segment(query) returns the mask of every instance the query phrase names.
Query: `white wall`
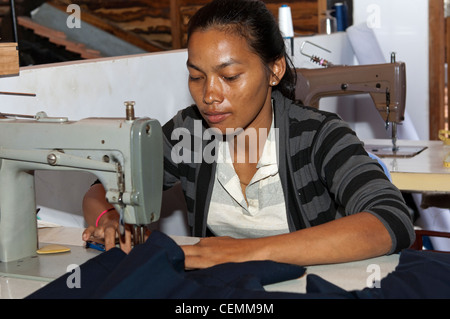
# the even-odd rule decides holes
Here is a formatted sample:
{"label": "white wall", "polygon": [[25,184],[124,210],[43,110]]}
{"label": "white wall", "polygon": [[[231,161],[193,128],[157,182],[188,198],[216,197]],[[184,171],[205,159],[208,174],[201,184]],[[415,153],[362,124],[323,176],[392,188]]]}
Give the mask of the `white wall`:
{"label": "white wall", "polygon": [[36,98],[1,95],[1,112],[23,112],[33,114],[42,110],[47,112],[49,116],[66,116],[73,120],[90,117],[124,116],[124,101],[131,100],[136,101],[136,116],[150,116],[164,122],[171,118],[176,110],[191,103],[190,96],[187,87],[186,51],[181,50],[165,53],[144,54],[66,63],[57,63],[47,65],[21,68],[20,75],[15,77],[0,78],[0,91],[36,93]]}
{"label": "white wall", "polygon": [[[0,92],[18,92],[35,93],[37,97],[27,97],[0,95],[0,112],[33,115],[40,111],[44,111],[50,116],[68,117],[71,121],[89,117],[125,117],[124,101],[136,100],[135,113],[137,117],[146,116],[157,119],[163,124],[168,120],[180,109],[192,103],[187,87],[186,51],[181,50],[160,54],[149,54],[57,64],[22,68],[19,76],[0,78]],[[44,220],[67,226],[85,227],[82,215],[81,202],[84,194],[95,177],[88,174],[48,171],[36,171],[36,186],[37,204],[40,209],[39,216]],[[184,234],[183,221],[184,215],[177,210],[182,207],[182,201],[170,199],[170,221],[161,223],[162,228],[169,224],[174,235]]]}
{"label": "white wall", "polygon": [[[390,53],[395,51],[397,60],[405,62],[406,66],[407,86],[406,111],[411,120],[405,123],[403,128],[399,126],[399,137],[406,139],[416,139],[411,129],[415,130],[419,139],[429,139],[429,133],[428,66],[428,0],[354,0],[353,5],[353,15],[354,25],[367,24],[374,32],[383,54],[386,58],[386,62],[389,62]],[[374,130],[370,120],[374,117],[372,111],[362,109],[356,115],[358,122],[355,128],[362,138],[380,137],[383,133],[378,130]]]}

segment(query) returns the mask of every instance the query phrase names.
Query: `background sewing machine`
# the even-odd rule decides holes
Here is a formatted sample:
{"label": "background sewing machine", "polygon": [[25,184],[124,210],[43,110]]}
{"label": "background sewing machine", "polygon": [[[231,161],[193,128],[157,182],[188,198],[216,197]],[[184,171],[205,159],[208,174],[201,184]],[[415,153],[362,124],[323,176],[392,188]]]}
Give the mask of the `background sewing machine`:
{"label": "background sewing machine", "polygon": [[365,145],[367,150],[381,157],[410,157],[419,153],[425,148],[420,146],[416,147],[397,146],[397,126],[404,120],[406,96],[406,68],[404,62],[396,62],[368,65],[358,65],[354,66],[334,65],[325,60],[312,56],[313,62],[318,62],[326,68],[314,69],[300,68],[296,69],[297,76],[296,97],[306,105],[315,107],[319,107],[319,100],[324,97],[361,94],[369,94],[386,127],[391,129],[392,147],[373,145]]}
{"label": "background sewing machine", "polygon": [[89,118],[71,122],[66,118],[52,118],[41,112],[35,116],[7,114],[0,113],[0,261],[5,262],[35,255],[38,244],[35,194],[34,183],[34,170],[60,170],[85,171],[96,175],[106,189],[106,198],[120,212],[122,223],[135,225],[134,239],[136,243],[143,240],[143,227],[159,219],[161,206],[163,165],[161,126],[157,120],[146,118],[134,118],[133,103],[127,103],[125,118]]}

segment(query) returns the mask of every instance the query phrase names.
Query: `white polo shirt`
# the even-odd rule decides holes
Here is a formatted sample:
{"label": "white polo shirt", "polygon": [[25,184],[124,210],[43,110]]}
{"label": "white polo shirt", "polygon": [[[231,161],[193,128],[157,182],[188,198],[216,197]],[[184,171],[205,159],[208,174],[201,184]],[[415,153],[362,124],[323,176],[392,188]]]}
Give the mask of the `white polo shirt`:
{"label": "white polo shirt", "polygon": [[257,164],[257,171],[246,188],[246,201],[243,194],[239,179],[234,169],[227,140],[219,142],[218,153],[218,160],[213,191],[208,216],[207,225],[215,236],[230,236],[236,238],[252,238],[269,236],[289,232],[283,191],[278,171],[277,158],[277,147],[275,130],[273,126],[274,121],[272,118],[272,124],[260,158]]}

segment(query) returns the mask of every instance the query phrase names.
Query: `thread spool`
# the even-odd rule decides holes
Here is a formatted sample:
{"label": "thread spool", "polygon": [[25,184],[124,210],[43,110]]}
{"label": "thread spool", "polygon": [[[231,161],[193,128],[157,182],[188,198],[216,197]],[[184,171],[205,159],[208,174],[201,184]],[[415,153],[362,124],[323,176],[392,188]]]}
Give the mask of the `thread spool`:
{"label": "thread spool", "polygon": [[279,27],[282,34],[285,39],[288,38],[293,38],[294,36],[293,24],[292,19],[291,8],[287,5],[286,4],[279,7],[278,16]]}
{"label": "thread spool", "polygon": [[348,25],[348,11],[347,6],[345,3],[341,2],[337,2],[334,6],[335,15],[337,22],[337,31],[344,31],[347,29]]}

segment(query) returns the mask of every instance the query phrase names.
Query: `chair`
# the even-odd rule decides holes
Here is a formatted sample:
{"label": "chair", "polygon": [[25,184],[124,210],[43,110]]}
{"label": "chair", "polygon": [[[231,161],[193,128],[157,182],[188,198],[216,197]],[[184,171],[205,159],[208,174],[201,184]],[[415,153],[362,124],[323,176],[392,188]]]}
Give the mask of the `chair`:
{"label": "chair", "polygon": [[[416,235],[416,239],[412,246],[409,248],[416,250],[423,250],[423,237],[426,236],[433,237],[437,237],[450,238],[450,233],[446,232],[435,231],[425,230],[417,230],[415,231]],[[450,251],[430,250],[431,251],[446,253],[450,253]]]}

